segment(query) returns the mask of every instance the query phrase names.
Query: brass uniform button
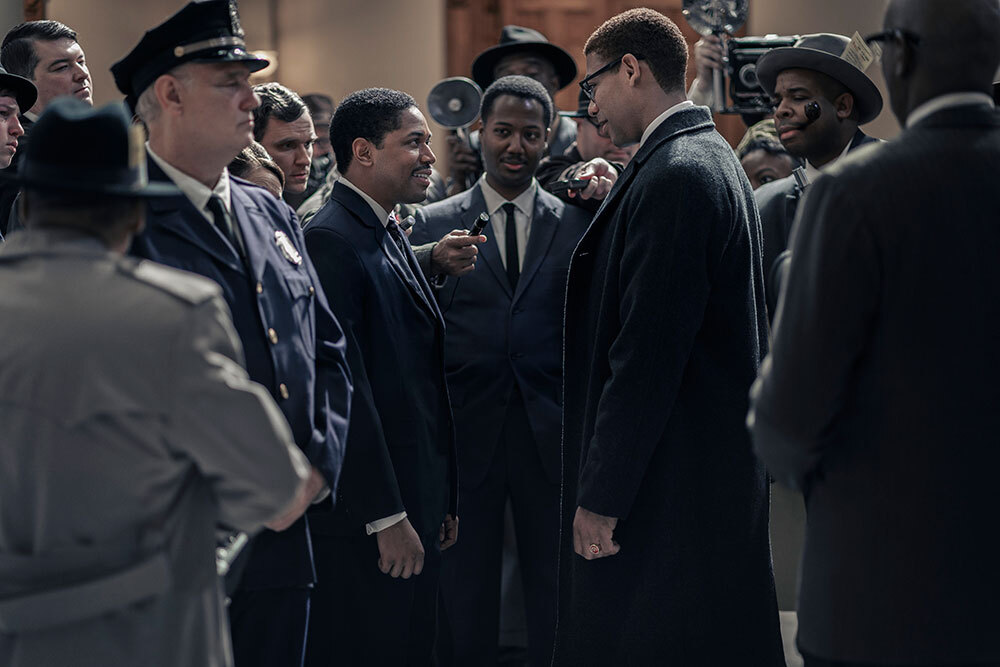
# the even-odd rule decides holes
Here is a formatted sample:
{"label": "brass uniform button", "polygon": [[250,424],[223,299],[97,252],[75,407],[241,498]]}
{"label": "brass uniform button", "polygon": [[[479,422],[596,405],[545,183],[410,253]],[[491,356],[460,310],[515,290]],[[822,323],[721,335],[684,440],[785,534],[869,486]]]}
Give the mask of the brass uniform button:
{"label": "brass uniform button", "polygon": [[315,290],[313,286],[311,285],[310,285],[308,290],[311,297],[312,296],[315,294]]}
{"label": "brass uniform button", "polygon": [[281,398],[287,400],[289,397],[289,392],[287,386],[282,382],[279,386],[279,393]]}
{"label": "brass uniform button", "polygon": [[272,344],[276,344],[278,341],[278,337],[276,332],[274,328],[269,328],[267,333],[269,339]]}
{"label": "brass uniform button", "polygon": [[262,294],[263,292],[263,286],[261,282],[257,282],[256,285],[256,293],[258,294]]}

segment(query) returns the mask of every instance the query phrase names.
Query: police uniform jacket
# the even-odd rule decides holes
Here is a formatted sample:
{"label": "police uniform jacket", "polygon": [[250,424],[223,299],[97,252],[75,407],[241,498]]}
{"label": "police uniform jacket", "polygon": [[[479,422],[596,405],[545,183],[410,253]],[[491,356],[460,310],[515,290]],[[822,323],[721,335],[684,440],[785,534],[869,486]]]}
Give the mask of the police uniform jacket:
{"label": "police uniform jacket", "polygon": [[240,346],[217,285],[200,277],[109,253],[97,239],[35,228],[18,234],[0,251],[0,334],[6,343],[0,350],[0,594],[0,664],[9,667],[141,665],[148,667],[229,665],[228,633],[214,557],[216,523],[252,532],[288,505],[309,470],[272,398],[240,367]]}
{"label": "police uniform jacket", "polygon": [[[133,241],[133,254],[209,277],[220,285],[244,349],[249,376],[269,390],[287,419],[299,447],[334,490],[339,476],[350,406],[350,375],[344,355],[345,345],[342,330],[329,309],[311,262],[306,256],[301,231],[292,210],[263,189],[231,176],[232,216],[241,233],[249,270],[227,239],[184,196],[148,203],[146,231]],[[255,541],[240,585],[248,589],[307,586],[315,581],[305,519],[280,534],[265,530]],[[170,180],[152,159],[148,160],[150,180]]]}

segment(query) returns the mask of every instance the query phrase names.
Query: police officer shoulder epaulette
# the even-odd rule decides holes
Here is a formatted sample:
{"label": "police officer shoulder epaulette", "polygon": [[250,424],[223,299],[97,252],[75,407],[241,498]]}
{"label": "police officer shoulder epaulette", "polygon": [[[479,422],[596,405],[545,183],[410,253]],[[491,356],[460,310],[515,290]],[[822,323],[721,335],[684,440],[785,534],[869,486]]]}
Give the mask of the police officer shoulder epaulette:
{"label": "police officer shoulder epaulette", "polygon": [[221,295],[221,289],[218,284],[209,279],[193,273],[168,267],[146,260],[126,261],[119,264],[121,270],[148,284],[158,288],[184,301],[194,304],[199,304]]}

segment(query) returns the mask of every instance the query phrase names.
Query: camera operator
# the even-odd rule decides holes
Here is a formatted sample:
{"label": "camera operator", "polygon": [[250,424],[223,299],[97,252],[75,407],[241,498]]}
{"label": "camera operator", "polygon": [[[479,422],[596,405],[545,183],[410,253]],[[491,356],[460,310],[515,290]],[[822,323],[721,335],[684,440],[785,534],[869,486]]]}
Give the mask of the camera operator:
{"label": "camera operator", "polygon": [[712,33],[701,38],[694,46],[694,58],[696,69],[696,77],[688,90],[687,97],[696,104],[712,107],[714,99],[713,84],[714,71],[723,69],[724,53],[724,47],[720,37]]}
{"label": "camera operator", "polygon": [[[867,136],[858,127],[877,118],[883,104],[882,96],[873,82],[864,72],[841,56],[850,42],[846,36],[824,33],[803,36],[791,47],[776,48],[761,56],[757,63],[757,75],[763,89],[775,102],[774,122],[779,139],[790,154],[805,161],[806,182],[815,180],[821,168],[829,167],[853,148],[879,140]],[[793,175],[762,186],[755,193],[762,223],[765,282],[769,312],[773,314],[778,294],[778,284],[766,278],[775,273],[776,260],[786,248],[791,227],[803,190]]]}

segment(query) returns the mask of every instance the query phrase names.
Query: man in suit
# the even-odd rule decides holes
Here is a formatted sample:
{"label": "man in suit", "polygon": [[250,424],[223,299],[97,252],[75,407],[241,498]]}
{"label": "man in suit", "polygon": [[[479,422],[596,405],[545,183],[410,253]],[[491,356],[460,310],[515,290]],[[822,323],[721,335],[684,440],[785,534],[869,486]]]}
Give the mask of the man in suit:
{"label": "man in suit", "polygon": [[[251,533],[284,511],[303,487],[309,470],[279,410],[264,388],[250,381],[241,364],[240,347],[218,285],[202,277],[122,256],[144,220],[144,198],[178,196],[174,186],[147,183],[142,163],[141,132],[130,132],[129,116],[120,104],[93,111],[79,100],[56,100],[39,118],[18,182],[25,187],[22,208],[31,225],[0,249],[1,317],[0,386],[0,661],[6,667],[139,665],[165,667],[232,664],[214,552],[216,524],[223,523]],[[67,154],[67,141],[81,148]]]}
{"label": "man in suit", "polygon": [[[0,63],[10,73],[31,80],[37,87],[37,97],[32,106],[20,108],[19,121],[25,133],[20,142],[23,154],[31,127],[50,102],[59,96],[72,96],[92,106],[92,82],[83,50],[77,40],[77,32],[64,24],[50,19],[22,23],[8,30],[0,47]],[[22,227],[11,207],[18,193],[17,184],[7,183],[0,187],[0,234]],[[12,163],[16,170],[17,154]]]}
{"label": "man in suit", "polygon": [[684,89],[687,48],[677,25],[651,9],[633,9],[611,18],[590,36],[585,49],[588,74],[580,84],[592,99],[589,110],[617,145],[640,145],[575,250],[569,270],[565,324],[563,442],[563,538],[555,664],[784,665],[768,542],[768,482],[762,465],[754,456],[744,422],[747,394],[767,345],[760,259],[760,232],[751,187],[731,148],[715,130],[708,109],[687,102]]}
{"label": "man in suit", "polygon": [[[864,134],[858,127],[876,119],[883,106],[882,97],[874,83],[863,71],[842,56],[850,43],[848,38],[840,35],[822,33],[802,36],[793,46],[774,49],[761,56],[756,67],[762,88],[776,101],[774,120],[778,138],[791,155],[805,161],[806,184],[818,178],[820,168],[829,168],[852,149],[878,140]],[[780,289],[778,258],[787,248],[792,223],[804,188],[792,175],[761,187],[755,193],[762,223],[765,284],[769,311],[773,317]]]}
{"label": "man in suit", "polygon": [[393,90],[374,88],[351,93],[339,106],[331,124],[331,140],[341,178],[332,189],[331,199],[305,227],[306,246],[348,338],[348,357],[356,386],[343,475],[334,510],[309,514],[318,575],[310,627],[308,665],[367,664],[384,666],[432,663],[441,552],[457,540],[457,475],[454,434],[444,368],[444,322],[432,291],[392,213],[395,205],[424,199],[435,157],[429,146],[430,131],[412,96]]}
{"label": "man in suit", "polygon": [[545,149],[553,108],[548,92],[533,79],[515,75],[498,79],[485,91],[481,108],[484,175],[472,189],[417,211],[411,242],[437,239],[455,229],[468,229],[484,213],[490,222],[475,270],[459,279],[452,279],[437,293],[447,327],[445,357],[457,435],[463,515],[462,541],[443,557],[442,594],[450,628],[454,665],[493,665],[497,660],[504,503],[511,498],[526,602],[531,665],[549,664],[554,630],[559,515],[562,317],[564,289],[570,254],[589,223],[590,215],[541,190],[533,175]]}
{"label": "man in suit", "polygon": [[[808,665],[1000,665],[997,549],[991,535],[1000,502],[996,476],[1000,455],[996,446],[1000,323],[1000,238],[997,234],[995,176],[1000,170],[1000,117],[990,96],[991,81],[1000,61],[1000,7],[995,0],[968,0],[942,8],[931,0],[892,1],[886,11],[884,31],[869,39],[882,43],[882,65],[894,114],[905,128],[897,141],[861,149],[814,182],[796,220],[788,284],[777,316],[773,347],[754,392],[754,409],[750,418],[756,447],[777,480],[803,491],[807,500],[806,546],[800,574],[798,644]],[[936,42],[950,44],[943,53],[925,49]]]}
{"label": "man in suit", "polygon": [[285,179],[284,192],[297,195],[305,191],[309,178],[313,153],[313,145],[317,138],[310,113],[302,99],[294,92],[279,83],[273,82],[255,86],[254,91],[260,99],[260,104],[254,111],[254,137],[265,149],[282,170]]}
{"label": "man in suit", "polygon": [[[186,196],[149,204],[148,228],[133,243],[134,254],[210,277],[221,285],[243,345],[250,377],[271,391],[290,424],[297,444],[311,462],[310,497],[299,511],[336,489],[346,435],[351,389],[342,330],[331,313],[311,262],[305,255],[304,241],[293,211],[262,188],[229,176],[225,166],[252,140],[252,112],[258,102],[248,82],[249,74],[267,64],[246,51],[234,3],[223,0],[190,3],[144,36],[137,46],[112,68],[116,83],[148,128],[148,167],[153,180],[175,183]],[[266,531],[255,538],[229,609],[236,665],[300,665],[303,658],[309,594],[315,578],[306,521],[304,517],[282,532]]]}

